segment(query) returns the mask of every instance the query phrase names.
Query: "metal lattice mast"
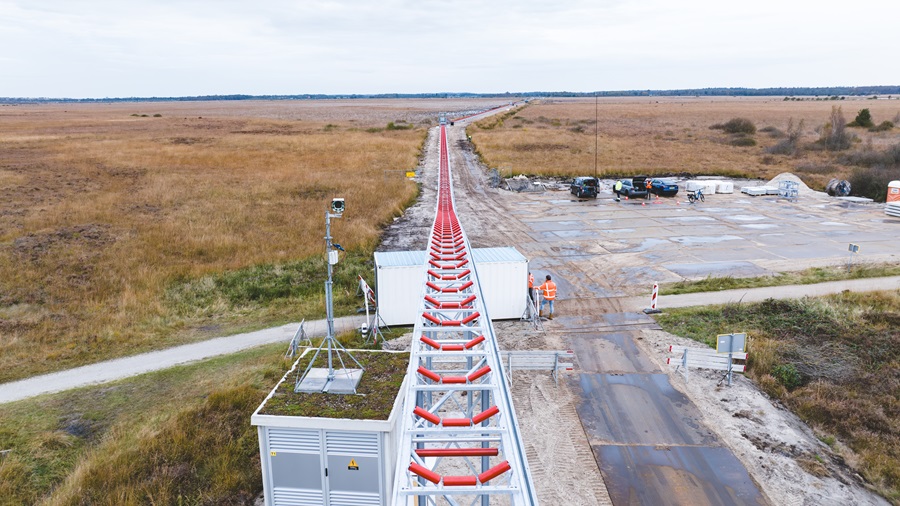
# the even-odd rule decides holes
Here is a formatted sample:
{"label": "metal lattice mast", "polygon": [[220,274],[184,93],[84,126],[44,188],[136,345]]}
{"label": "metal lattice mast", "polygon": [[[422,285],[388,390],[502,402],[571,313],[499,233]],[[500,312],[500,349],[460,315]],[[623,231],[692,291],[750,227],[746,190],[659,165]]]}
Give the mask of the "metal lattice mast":
{"label": "metal lattice mast", "polygon": [[423,277],[423,296],[414,330],[403,411],[392,505],[482,504],[536,505],[537,501],[493,328],[485,306],[470,245],[455,212],[445,125],[443,118],[440,128],[440,154],[439,187],[436,210]]}

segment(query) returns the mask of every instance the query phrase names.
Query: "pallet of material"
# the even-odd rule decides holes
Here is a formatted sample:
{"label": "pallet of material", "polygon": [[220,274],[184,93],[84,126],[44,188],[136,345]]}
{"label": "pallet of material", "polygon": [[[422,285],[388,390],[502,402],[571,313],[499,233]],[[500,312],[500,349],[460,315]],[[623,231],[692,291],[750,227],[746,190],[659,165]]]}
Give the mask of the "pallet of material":
{"label": "pallet of material", "polygon": [[885,207],[885,214],[894,217],[900,217],[900,204],[896,203],[888,203]]}
{"label": "pallet of material", "polygon": [[747,194],[751,196],[759,196],[767,194],[767,187],[761,186],[755,187],[742,187],[740,192]]}

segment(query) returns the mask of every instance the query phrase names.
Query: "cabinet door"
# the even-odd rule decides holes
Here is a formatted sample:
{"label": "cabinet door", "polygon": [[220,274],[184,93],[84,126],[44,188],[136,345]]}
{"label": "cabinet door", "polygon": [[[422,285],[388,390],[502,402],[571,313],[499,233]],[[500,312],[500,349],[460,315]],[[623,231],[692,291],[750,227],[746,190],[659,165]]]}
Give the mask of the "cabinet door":
{"label": "cabinet door", "polygon": [[268,459],[271,472],[271,482],[273,506],[322,506],[325,502],[325,495],[323,491],[325,481],[322,457],[321,430],[267,428],[269,454],[263,457]]}
{"label": "cabinet door", "polygon": [[383,504],[382,476],[380,467],[380,438],[378,433],[365,433],[325,431],[328,474],[329,506],[357,506],[364,505],[379,506]]}

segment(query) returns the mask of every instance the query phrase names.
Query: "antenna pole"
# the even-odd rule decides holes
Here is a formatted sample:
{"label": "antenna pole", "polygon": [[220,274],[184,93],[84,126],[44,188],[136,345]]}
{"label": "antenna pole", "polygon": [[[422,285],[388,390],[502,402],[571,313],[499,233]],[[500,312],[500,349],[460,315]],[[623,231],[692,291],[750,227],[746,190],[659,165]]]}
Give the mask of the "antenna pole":
{"label": "antenna pole", "polygon": [[332,243],[332,238],[330,232],[330,222],[331,214],[326,211],[325,215],[326,221],[326,237],[325,235],[326,249],[327,279],[325,284],[326,298],[327,346],[328,374],[327,379],[330,381],[334,379],[334,374],[332,350],[332,341],[334,338],[332,290],[332,265],[330,257],[333,248]]}
{"label": "antenna pole", "polygon": [[595,91],[595,147],[594,174],[595,178],[597,177],[598,167],[598,157],[599,135],[598,108],[598,97]]}

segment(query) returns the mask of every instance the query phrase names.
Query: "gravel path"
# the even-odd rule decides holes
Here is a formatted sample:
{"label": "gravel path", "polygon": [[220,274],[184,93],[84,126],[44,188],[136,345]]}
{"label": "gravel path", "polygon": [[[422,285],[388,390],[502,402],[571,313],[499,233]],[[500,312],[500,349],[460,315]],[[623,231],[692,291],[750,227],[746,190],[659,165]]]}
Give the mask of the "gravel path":
{"label": "gravel path", "polygon": [[[299,322],[248,333],[216,338],[166,349],[97,363],[68,370],[43,375],[0,385],[0,403],[11,402],[44,394],[57,392],[89,385],[100,384],[209,358],[224,355],[267,344],[280,343],[288,344],[298,328]],[[335,318],[335,331],[340,332],[359,327],[366,320],[364,315]],[[325,320],[316,320],[304,323],[305,330],[308,337],[323,337],[326,333]]]}
{"label": "gravel path", "polygon": [[[860,292],[888,290],[900,290],[900,275],[891,277],[856,279],[801,285],[793,285],[738,289],[730,290],[673,295],[660,295],[658,305],[659,309],[699,306],[740,302],[759,302],[770,298],[777,299],[794,299],[808,296],[812,297],[838,293],[845,291]],[[641,297],[628,297],[622,299],[622,310],[637,312],[649,306],[650,299],[649,295]]]}

